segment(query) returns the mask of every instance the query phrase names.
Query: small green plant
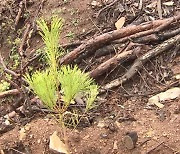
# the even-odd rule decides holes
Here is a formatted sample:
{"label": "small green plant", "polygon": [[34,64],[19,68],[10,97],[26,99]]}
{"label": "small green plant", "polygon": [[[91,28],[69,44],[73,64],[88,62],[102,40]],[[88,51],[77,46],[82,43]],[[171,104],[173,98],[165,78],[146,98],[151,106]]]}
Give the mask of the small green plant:
{"label": "small green plant", "polygon": [[58,52],[58,48],[59,42],[60,32],[62,28],[63,24],[62,19],[55,17],[53,17],[50,28],[48,26],[44,19],[41,19],[38,21],[37,22],[42,31],[40,34],[42,37],[46,47],[45,46],[45,50],[47,57],[48,63],[51,69],[53,69],[54,72],[57,72],[57,68],[58,68],[57,64],[57,60],[60,55],[61,52]]}
{"label": "small green plant", "polygon": [[71,31],[65,36],[69,38],[69,39],[73,39],[75,36],[75,34]]}
{"label": "small green plant", "polygon": [[7,82],[3,80],[1,80],[0,83],[0,92],[2,92],[8,90],[10,86],[10,83]]}
{"label": "small green plant", "polygon": [[87,73],[83,73],[77,66],[75,66],[72,68],[69,66],[62,66],[59,73],[59,81],[61,85],[61,88],[63,96],[63,101],[65,102],[66,106],[70,106],[69,105],[74,98],[78,95],[84,94],[82,95],[87,96],[87,109],[89,109],[92,107],[92,103],[93,103],[98,93],[98,88],[97,86]]}
{"label": "small green plant", "polygon": [[37,94],[44,104],[51,109],[53,109],[56,105],[58,97],[57,98],[58,90],[58,86],[59,86],[57,78],[58,76],[58,70],[57,60],[60,54],[59,53],[58,48],[60,32],[63,24],[62,23],[62,19],[56,18],[58,17],[53,17],[50,28],[48,26],[44,19],[41,19],[37,21],[38,24],[42,31],[40,34],[41,35],[46,46],[44,50],[45,54],[49,67],[46,71],[37,71],[33,74],[31,76],[28,74],[25,75],[25,78],[33,90],[35,94]]}
{"label": "small green plant", "polygon": [[74,19],[71,21],[72,23],[75,27],[78,26],[79,20],[78,19]]}
{"label": "small green plant", "polygon": [[50,71],[48,70],[40,72],[38,71],[37,71],[31,76],[28,74],[26,74],[25,78],[27,82],[28,82],[30,86],[33,90],[34,92],[46,106],[47,107],[51,109],[54,109],[55,105],[56,107],[57,97],[56,80],[54,78],[54,74]]}
{"label": "small green plant", "polygon": [[[77,66],[71,67],[69,65],[58,68],[58,60],[59,56],[63,54],[63,50],[59,50],[58,46],[59,44],[59,38],[62,26],[62,19],[56,18],[58,17],[53,17],[50,27],[48,27],[44,19],[41,19],[37,22],[42,32],[39,33],[42,37],[46,47],[44,49],[49,67],[44,71],[37,71],[31,75],[27,74],[25,76],[26,81],[28,82],[31,88],[34,92],[42,101],[48,108],[58,111],[61,114],[60,118],[63,114],[67,109],[76,96],[81,95],[85,97],[86,105],[86,112],[94,107],[94,102],[98,93],[98,87],[90,77],[87,73],[82,72]],[[63,103],[59,103],[60,98],[62,97]]]}
{"label": "small green plant", "polygon": [[88,111],[96,106],[95,105],[94,103],[99,92],[98,91],[99,88],[98,87],[96,84],[92,84],[89,88],[89,92],[87,94],[87,100],[86,107],[86,111]]}
{"label": "small green plant", "polygon": [[10,59],[12,60],[12,65],[13,63],[12,68],[13,69],[17,69],[18,65],[19,67],[20,61],[20,57],[18,53],[17,52],[17,47],[13,41],[13,47],[11,49]]}
{"label": "small green plant", "polygon": [[[10,89],[10,83],[5,80],[0,80],[0,92],[6,91],[6,90]],[[5,74],[5,78],[8,80],[11,80],[12,78],[12,76],[8,74]]]}
{"label": "small green plant", "polygon": [[[68,66],[63,66],[58,69],[58,65],[57,58],[62,54],[62,50],[60,53],[58,46],[59,42],[59,37],[62,26],[62,19],[55,17],[52,20],[50,28],[48,27],[46,22],[42,19],[38,20],[38,24],[42,31],[40,34],[42,37],[45,44],[45,50],[46,56],[49,66],[45,71],[37,71],[31,75],[26,73],[25,78],[27,82],[28,82],[31,88],[34,92],[41,100],[47,107],[58,112],[59,117],[58,121],[61,125],[63,129],[64,138],[66,146],[68,147],[68,141],[66,133],[65,122],[70,126],[71,124],[75,127],[79,121],[79,115],[75,113],[73,114],[66,114],[69,106],[76,96],[83,95],[86,99],[86,112],[94,107],[94,102],[98,93],[98,86],[94,82],[88,75],[88,74],[83,72],[76,66],[72,67]],[[60,102],[61,99],[64,102]],[[70,120],[68,116],[68,115],[70,115]]]}

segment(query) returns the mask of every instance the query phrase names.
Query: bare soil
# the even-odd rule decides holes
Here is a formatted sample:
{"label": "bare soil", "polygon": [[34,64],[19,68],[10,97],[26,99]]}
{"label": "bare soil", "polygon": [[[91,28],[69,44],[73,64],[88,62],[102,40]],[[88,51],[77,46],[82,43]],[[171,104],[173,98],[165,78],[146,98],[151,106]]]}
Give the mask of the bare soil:
{"label": "bare soil", "polygon": [[[164,91],[169,83],[174,80],[174,75],[180,74],[180,58],[178,53],[174,58],[172,53],[167,53],[159,56],[143,67],[147,68],[127,83],[111,92],[106,96],[102,97],[108,99],[90,113],[93,120],[86,125],[84,121],[81,122],[80,127],[73,129],[67,127],[67,136],[71,153],[74,154],[161,154],[176,154],[180,153],[180,99],[171,100],[164,103],[164,108],[160,109],[156,106],[149,108],[147,106],[148,98],[157,93]],[[96,6],[92,9],[91,0],[49,0],[43,2],[42,9],[39,16],[48,19],[54,14],[64,18],[64,26],[62,32],[60,43],[63,44],[80,40],[84,40],[114,29],[114,22],[121,16],[125,16],[129,23],[133,16],[129,11],[123,11],[118,17],[116,11],[112,16],[106,12],[100,16],[100,20],[94,17],[102,7]],[[63,139],[61,126],[48,114],[38,112],[29,117],[19,115],[14,119],[9,119],[12,123],[11,127],[4,132],[0,131],[0,147],[1,153],[10,154],[22,153],[29,154],[48,154],[53,152],[49,150],[49,137],[55,131],[59,132],[59,137]],[[25,29],[28,22],[32,23],[41,2],[37,0],[31,0],[27,1],[27,10],[23,13],[23,17],[19,22],[18,28],[21,32],[18,35],[17,30],[13,30],[13,24],[19,8],[19,1],[13,2],[10,0],[3,0],[0,5],[0,40],[1,46],[0,51],[7,65],[11,68],[15,65],[11,55],[13,46],[9,41],[14,42],[17,37],[22,37],[22,33]],[[102,85],[119,76],[130,67],[128,62],[127,62],[110,73],[102,76],[97,79],[98,84]],[[13,111],[12,104],[17,102],[19,96],[4,98],[0,104],[0,118]],[[134,149],[128,150],[124,145],[123,140],[127,133],[134,131],[138,133],[138,141]],[[115,53],[99,58],[89,58],[78,65],[83,69],[88,70],[110,57]],[[34,50],[42,46],[42,41],[37,33],[30,38],[30,47],[26,50],[30,57]],[[164,18],[172,16],[178,12],[179,7],[179,2],[174,0],[174,4],[170,11]],[[19,139],[20,129],[24,127],[26,131],[26,136],[21,142]],[[133,1],[129,0],[121,3],[127,6],[140,2],[135,0]],[[161,82],[157,82],[158,78],[162,78],[164,73],[171,74]],[[155,1],[144,1],[143,5],[149,5]],[[156,19],[158,18],[157,11],[151,16]],[[151,76],[147,75],[147,72],[151,72]],[[5,78],[1,74],[0,79]],[[153,48],[156,44],[148,47]],[[148,13],[141,16],[148,16]],[[25,18],[28,14],[29,18]],[[106,21],[103,17],[107,17]],[[4,23],[7,26],[3,27]],[[101,3],[100,0],[96,2]],[[39,64],[37,62],[35,66]]]}

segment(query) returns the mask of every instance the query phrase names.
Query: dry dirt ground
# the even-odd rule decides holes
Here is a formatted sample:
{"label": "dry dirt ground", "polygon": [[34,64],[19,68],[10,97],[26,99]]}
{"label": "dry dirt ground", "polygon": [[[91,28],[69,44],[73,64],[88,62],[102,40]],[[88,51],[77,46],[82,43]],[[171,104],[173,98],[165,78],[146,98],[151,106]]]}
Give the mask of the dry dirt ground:
{"label": "dry dirt ground", "polygon": [[[156,107],[148,108],[147,105],[148,98],[153,95],[147,95],[148,89],[161,91],[165,86],[161,84],[157,84],[154,80],[146,79],[145,73],[142,72],[141,77],[137,75],[132,80],[121,87],[113,91],[106,97],[107,101],[99,105],[92,114],[94,116],[92,122],[86,126],[82,126],[75,129],[67,129],[67,135],[71,154],[111,154],[115,153],[120,154],[176,154],[180,153],[180,100],[177,99],[165,102],[163,110]],[[26,117],[21,118],[17,117],[16,121],[12,120],[13,128],[5,132],[0,132],[0,147],[1,153],[14,154],[18,153],[35,154],[45,154],[53,153],[48,149],[50,135],[55,131],[59,132],[60,139],[62,136],[61,126],[50,116],[44,113],[36,113],[34,116],[26,118]],[[72,42],[78,40],[84,40],[98,34],[103,32],[103,27],[105,23],[101,26],[94,16],[100,9],[97,5],[93,9],[91,5],[92,0],[48,0],[44,1],[40,15],[37,15],[48,19],[54,14],[58,15],[64,19],[64,25],[61,37],[61,44]],[[1,0],[0,9],[1,16],[0,17],[0,28],[1,37],[0,35],[1,46],[0,51],[3,56],[8,66],[14,66],[13,61],[9,55],[13,45],[9,44],[7,40],[14,40],[18,35],[17,31],[13,31],[11,27],[13,24],[18,11],[19,1],[13,2],[10,0]],[[180,74],[180,57],[176,56],[171,62],[161,59],[166,58],[170,55],[167,54],[159,57],[152,62],[161,61],[162,67],[161,71],[171,71],[173,74],[171,78],[172,80],[174,74]],[[25,23],[33,21],[41,2],[37,0],[30,0],[27,7],[28,13],[24,14],[24,19],[19,21],[19,29],[25,30]],[[129,150],[123,145],[123,140],[127,132],[131,132],[134,131],[138,133],[138,139],[135,149]],[[0,115],[1,117],[12,111],[11,104],[17,101],[19,97],[11,97],[1,100],[0,109]],[[30,38],[30,46],[27,50],[28,54],[30,55],[33,49],[40,47],[42,43],[40,37],[35,35]],[[24,127],[25,128],[26,136],[21,142],[19,139],[20,129]],[[108,76],[106,81],[104,81],[104,76],[99,79],[102,85],[101,81],[107,82],[120,70],[116,70],[112,74]],[[141,93],[127,96],[123,94],[135,92],[141,91]],[[114,24],[108,23],[107,28],[113,29]],[[91,62],[90,60],[83,63],[83,68]],[[152,3],[154,1],[145,1],[144,5]],[[175,5],[179,5],[179,1],[174,1]],[[150,66],[148,71],[152,70],[151,66],[147,65],[146,67]],[[132,1],[125,1],[122,3],[129,3]],[[31,16],[26,20],[25,16]],[[105,57],[99,60],[100,61],[106,59]],[[3,27],[3,22],[7,26]],[[0,76],[1,80],[4,76]],[[139,1],[133,1],[137,3]]]}

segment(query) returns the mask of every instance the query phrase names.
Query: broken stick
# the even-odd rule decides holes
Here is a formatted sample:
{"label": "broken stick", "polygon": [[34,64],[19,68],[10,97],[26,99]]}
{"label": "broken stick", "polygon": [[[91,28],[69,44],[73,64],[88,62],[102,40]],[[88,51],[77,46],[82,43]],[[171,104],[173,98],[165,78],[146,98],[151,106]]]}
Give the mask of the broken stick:
{"label": "broken stick", "polygon": [[121,77],[112,81],[104,86],[103,88],[102,86],[102,92],[105,92],[105,90],[109,90],[123,84],[124,83],[134,76],[142,67],[147,61],[153,57],[157,56],[158,55],[163,52],[167,51],[177,43],[180,43],[180,34],[172,38],[165,41],[156,47],[156,48],[149,51],[145,54],[138,58],[127,72]]}
{"label": "broken stick", "polygon": [[14,89],[6,91],[0,93],[0,98],[3,98],[11,95],[15,95],[19,94],[19,90],[17,89]]}
{"label": "broken stick", "polygon": [[129,50],[124,52],[123,52],[116,55],[108,60],[101,64],[96,68],[89,73],[89,75],[93,78],[95,78],[101,75],[107,71],[111,68],[114,68],[115,66],[120,64],[127,60],[133,58],[134,56],[135,58],[138,51],[134,50]]}
{"label": "broken stick", "polygon": [[60,64],[66,64],[70,62],[76,58],[78,56],[85,51],[87,51],[91,52],[100,48],[106,44],[117,39],[123,38],[141,32],[150,30],[158,27],[159,26],[163,26],[167,25],[164,23],[175,21],[180,19],[180,14],[177,16],[161,20],[158,20],[150,22],[136,26],[134,25],[119,29],[120,30],[115,30],[111,32],[106,33],[91,39],[86,42],[82,44],[71,52],[66,55],[60,60]]}
{"label": "broken stick", "polygon": [[13,71],[8,69],[5,64],[2,56],[0,52],[0,64],[2,65],[4,72],[5,72],[15,77],[19,77],[19,74],[18,74]]}

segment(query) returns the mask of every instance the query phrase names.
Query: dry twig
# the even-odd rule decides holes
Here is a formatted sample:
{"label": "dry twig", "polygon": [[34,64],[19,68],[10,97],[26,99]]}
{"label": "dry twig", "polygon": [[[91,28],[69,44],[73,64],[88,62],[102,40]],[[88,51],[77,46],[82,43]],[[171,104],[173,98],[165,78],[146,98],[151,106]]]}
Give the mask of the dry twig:
{"label": "dry twig", "polygon": [[158,0],[157,3],[157,8],[158,14],[160,19],[162,19],[162,7],[161,0]]}
{"label": "dry twig", "polygon": [[0,98],[3,98],[11,95],[15,95],[19,94],[19,90],[17,89],[14,89],[6,91],[0,93]]}
{"label": "dry twig", "polygon": [[18,24],[23,10],[23,2],[22,0],[19,4],[19,10],[15,20],[15,28]]}
{"label": "dry twig", "polygon": [[115,4],[115,3],[119,1],[117,0],[116,0],[111,3],[107,5],[100,10],[99,11],[96,16],[97,19],[103,11],[109,8]]}
{"label": "dry twig", "polygon": [[21,57],[25,55],[24,54],[23,47],[26,41],[27,35],[28,37],[28,33],[30,29],[30,26],[32,25],[29,24],[28,23],[24,33],[21,43],[19,49],[19,53]]}
{"label": "dry twig", "polygon": [[131,43],[126,47],[124,47],[126,48],[121,51],[123,52],[119,52],[114,56],[108,60],[101,64],[96,68],[89,73],[90,76],[94,78],[95,78],[101,75],[110,69],[111,69],[120,64],[126,61],[135,57],[136,57],[137,53],[138,55],[140,51],[140,47],[139,49],[137,48],[133,48],[135,49],[129,50],[133,46],[137,44]]}
{"label": "dry twig", "polygon": [[104,86],[102,92],[105,90],[108,90],[116,87],[123,84],[124,83],[134,76],[142,67],[143,65],[144,64],[151,58],[156,56],[163,52],[167,51],[177,43],[180,43],[180,35],[178,35],[174,37],[165,41],[157,46],[156,48],[149,51],[145,54],[138,58],[127,72],[121,77],[112,81]]}
{"label": "dry twig", "polygon": [[[130,36],[134,34],[142,32],[144,34],[144,31],[148,31],[148,33],[145,33],[146,35],[151,33],[154,32],[154,28],[157,28],[157,29],[155,30],[162,29],[174,21],[179,20],[180,18],[180,14],[177,16],[162,20],[158,20],[150,22],[136,26],[134,25],[119,29],[120,30],[115,30],[111,32],[106,33],[91,39],[86,42],[82,44],[71,52],[66,55],[60,60],[60,64],[66,64],[70,62],[76,58],[79,55],[85,51],[87,51],[91,52],[98,49],[112,41],[122,38]],[[158,28],[156,27],[160,27]]]}
{"label": "dry twig", "polygon": [[19,77],[19,74],[18,74],[13,71],[8,69],[5,64],[2,56],[0,52],[0,64],[2,65],[4,72],[5,72],[15,77]]}

